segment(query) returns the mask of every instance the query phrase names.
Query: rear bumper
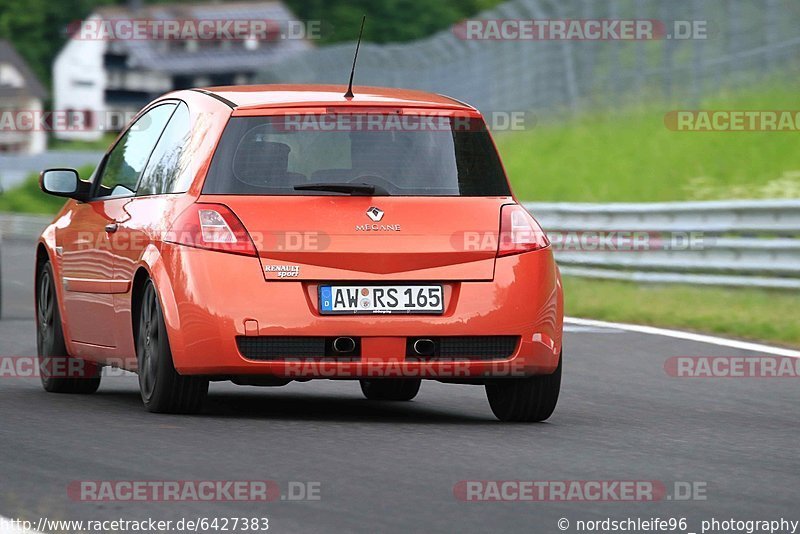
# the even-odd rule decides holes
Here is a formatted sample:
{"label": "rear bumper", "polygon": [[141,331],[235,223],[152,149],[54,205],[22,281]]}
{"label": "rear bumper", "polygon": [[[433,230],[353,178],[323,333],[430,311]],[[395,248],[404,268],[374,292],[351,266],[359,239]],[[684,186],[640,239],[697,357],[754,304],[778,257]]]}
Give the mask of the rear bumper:
{"label": "rear bumper", "polygon": [[[164,278],[156,281],[162,301],[175,366],[180,374],[217,376],[264,375],[286,378],[350,378],[403,376],[442,379],[468,379],[549,374],[555,370],[561,353],[563,304],[560,281],[551,249],[497,259],[494,281],[445,283],[445,312],[442,316],[386,315],[324,316],[317,312],[317,284],[312,282],[264,281],[259,260],[254,258],[164,244],[161,257],[167,269],[161,271]],[[262,361],[247,359],[238,349],[237,338],[260,336],[352,336],[360,339],[360,356],[347,361],[327,359],[287,357]],[[408,337],[519,336],[519,342],[512,354],[495,358],[422,361],[406,357]]]}

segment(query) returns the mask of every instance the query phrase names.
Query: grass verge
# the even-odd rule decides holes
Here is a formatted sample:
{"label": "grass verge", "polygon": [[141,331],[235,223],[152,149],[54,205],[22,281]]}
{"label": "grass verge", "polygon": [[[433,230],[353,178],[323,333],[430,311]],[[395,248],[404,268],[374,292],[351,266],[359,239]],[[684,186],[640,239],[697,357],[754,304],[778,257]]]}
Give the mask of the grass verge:
{"label": "grass verge", "polygon": [[[20,184],[3,192],[0,196],[0,212],[12,212],[42,214],[53,214],[64,205],[66,199],[46,194],[39,187],[37,174],[31,174]],[[86,166],[78,169],[80,176],[84,178],[90,176],[93,171],[93,166]]]}
{"label": "grass verge", "polygon": [[[518,198],[527,201],[580,202],[641,202],[767,198],[800,198],[800,154],[796,132],[676,132],[665,127],[664,116],[668,111],[688,108],[674,105],[650,105],[641,109],[588,113],[567,121],[541,124],[528,131],[500,133],[494,136]],[[773,84],[767,89],[735,95],[721,94],[700,104],[696,109],[721,110],[795,110],[800,108],[800,96],[795,87]]]}
{"label": "grass verge", "polygon": [[91,151],[98,151],[105,152],[114,141],[118,134],[112,132],[108,132],[103,134],[101,138],[93,141],[87,141],[65,140],[59,139],[52,137],[49,141],[48,150]]}
{"label": "grass verge", "polygon": [[668,284],[660,285],[644,285],[626,282],[564,277],[565,310],[567,315],[584,318],[675,328],[800,348],[800,322],[797,317],[800,306],[800,292],[740,288],[700,287]]}
{"label": "grass verge", "polygon": [[30,176],[22,183],[0,194],[0,212],[16,212],[40,214],[54,214],[64,203],[66,199],[44,194],[39,188],[38,181],[38,176]]}

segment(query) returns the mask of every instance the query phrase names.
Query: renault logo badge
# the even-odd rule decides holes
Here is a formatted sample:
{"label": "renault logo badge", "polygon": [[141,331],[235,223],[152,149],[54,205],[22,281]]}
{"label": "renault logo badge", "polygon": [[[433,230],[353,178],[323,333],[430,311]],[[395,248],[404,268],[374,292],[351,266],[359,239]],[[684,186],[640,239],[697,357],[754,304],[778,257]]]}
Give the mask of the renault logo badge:
{"label": "renault logo badge", "polygon": [[381,221],[385,213],[380,209],[376,207],[370,207],[367,211],[367,215],[373,222],[377,222]]}

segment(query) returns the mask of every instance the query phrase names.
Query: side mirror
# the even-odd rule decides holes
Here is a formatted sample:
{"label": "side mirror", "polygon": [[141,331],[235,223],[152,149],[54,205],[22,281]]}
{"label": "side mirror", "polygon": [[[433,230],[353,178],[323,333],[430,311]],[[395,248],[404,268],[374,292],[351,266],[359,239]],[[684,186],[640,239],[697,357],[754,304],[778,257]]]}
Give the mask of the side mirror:
{"label": "side mirror", "polygon": [[85,191],[84,183],[79,179],[79,175],[77,171],[73,169],[64,168],[62,169],[49,169],[41,172],[39,181],[42,191],[51,195],[72,198],[80,200],[83,198]]}

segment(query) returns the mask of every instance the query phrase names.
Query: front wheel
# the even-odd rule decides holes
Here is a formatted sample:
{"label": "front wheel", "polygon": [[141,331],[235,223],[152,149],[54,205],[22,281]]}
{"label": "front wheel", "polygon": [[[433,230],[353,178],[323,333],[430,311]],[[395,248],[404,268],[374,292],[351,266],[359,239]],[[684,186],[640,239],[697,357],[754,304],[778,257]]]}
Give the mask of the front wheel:
{"label": "front wheel", "polygon": [[361,389],[365,397],[370,400],[408,401],[414,398],[418,394],[421,384],[421,379],[377,379],[373,380],[360,380]]}
{"label": "front wheel", "polygon": [[42,264],[39,269],[36,289],[37,349],[42,387],[48,392],[82,394],[94,393],[99,387],[101,379],[99,366],[91,362],[71,357],[67,352],[57,300],[55,281],[52,267],[49,261]]}
{"label": "front wheel", "polygon": [[139,320],[137,326],[136,348],[140,391],[143,402],[147,410],[158,413],[193,413],[200,410],[207,395],[209,380],[200,377],[182,376],[175,370],[165,324],[159,300],[153,283],[149,279],[145,285],[139,310]]}
{"label": "front wheel", "polygon": [[562,371],[562,357],[560,357],[558,365],[554,373],[547,375],[542,375],[523,378],[500,379],[487,383],[485,387],[488,400],[493,413],[500,420],[506,422],[539,422],[548,419],[554,411],[559,397]]}

